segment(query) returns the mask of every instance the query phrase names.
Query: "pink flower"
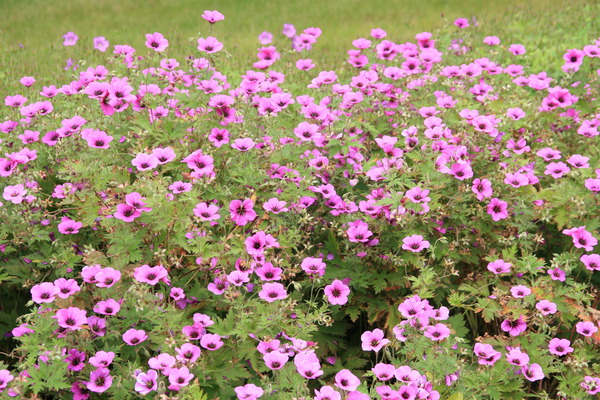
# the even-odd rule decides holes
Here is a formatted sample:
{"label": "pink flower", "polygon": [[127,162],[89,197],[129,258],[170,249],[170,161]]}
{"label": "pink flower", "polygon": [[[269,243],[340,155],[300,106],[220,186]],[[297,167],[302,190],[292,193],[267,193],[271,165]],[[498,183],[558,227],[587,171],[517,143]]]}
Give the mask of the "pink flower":
{"label": "pink flower", "polygon": [[343,369],[336,374],[335,379],[335,385],[341,389],[347,391],[355,391],[360,384],[360,379],[353,374],[347,369]]}
{"label": "pink flower", "polygon": [[78,330],[82,329],[82,325],[87,323],[86,311],[80,309],[76,307],[70,307],[66,309],[61,309],[57,310],[54,318],[56,318],[60,327],[70,330]]}
{"label": "pink flower", "polygon": [[248,199],[242,200],[235,200],[231,201],[229,207],[231,219],[238,225],[243,226],[254,220],[257,216],[256,212],[253,209],[254,204],[252,200]]}
{"label": "pink flower", "polygon": [[170,369],[169,374],[169,383],[177,388],[187,386],[193,378],[194,374],[190,373],[189,369],[186,366],[181,368],[174,368]]}
{"label": "pink flower", "polygon": [[94,48],[100,51],[101,52],[106,52],[109,46],[109,42],[105,37],[101,36],[93,38]]}
{"label": "pink flower", "polygon": [[116,315],[120,310],[120,303],[113,299],[108,299],[108,300],[97,302],[93,309],[94,312],[105,315]]}
{"label": "pink flower", "polygon": [[540,300],[536,305],[536,309],[538,309],[542,315],[544,315],[553,314],[557,312],[557,305],[554,303],[544,299],[545,300]]}
{"label": "pink flower", "polygon": [[511,288],[510,291],[513,297],[516,298],[523,298],[531,294],[532,293],[531,289],[523,285],[519,285]]}
{"label": "pink flower", "polygon": [[137,392],[143,395],[146,395],[153,391],[157,390],[158,384],[158,374],[156,370],[151,369],[146,373],[139,373],[136,377],[136,382],[134,388]]}
{"label": "pink flower", "polygon": [[383,348],[386,344],[390,343],[390,340],[386,339],[384,332],[380,329],[376,329],[372,331],[366,331],[361,335],[362,347],[362,351],[372,351],[377,352]]}
{"label": "pink flower", "polygon": [[512,265],[510,263],[506,262],[502,259],[499,259],[489,263],[488,262],[487,269],[497,275],[503,273],[509,273],[511,269]]}
{"label": "pink flower", "polygon": [[58,288],[56,288],[54,284],[50,282],[45,282],[33,286],[30,290],[32,296],[32,300],[36,303],[40,304],[43,303],[52,303],[55,299],[58,293]]}
{"label": "pink flower", "polygon": [[204,348],[211,351],[214,351],[220,348],[224,345],[224,343],[221,339],[221,336],[217,334],[206,334],[201,337],[200,345]]}
{"label": "pink flower", "polygon": [[410,235],[412,236],[404,237],[403,242],[402,249],[407,250],[413,252],[419,252],[430,247],[430,242],[423,240],[423,236],[419,235]]}
{"label": "pink flower", "polygon": [[574,351],[574,348],[570,347],[571,342],[569,340],[565,339],[554,338],[550,340],[548,347],[550,353],[554,355],[561,356],[565,355]]}
{"label": "pink flower", "polygon": [[19,185],[6,186],[3,193],[3,198],[8,201],[12,202],[14,204],[20,204],[25,198],[27,194],[27,190],[25,188],[23,184],[17,184]]}
{"label": "pink flower", "polygon": [[213,24],[217,22],[225,19],[224,15],[218,11],[214,10],[214,11],[205,10],[203,14],[202,13],[202,18],[209,22],[209,23]]}
{"label": "pink flower", "polygon": [[262,388],[257,386],[253,384],[248,384],[236,387],[234,390],[239,400],[255,400],[262,396],[264,392]]}
{"label": "pink flower", "polygon": [[198,50],[205,52],[209,54],[218,52],[224,48],[223,44],[213,37],[210,36],[205,39],[204,38],[200,38],[197,40],[198,46],[197,45]]}
{"label": "pink flower", "polygon": [[197,204],[193,211],[195,215],[204,221],[211,221],[217,220],[221,217],[218,213],[220,208],[216,205],[211,203],[209,206],[206,202],[202,202]]}
{"label": "pink flower", "polygon": [[324,275],[326,268],[326,264],[324,263],[322,258],[306,257],[301,263],[301,267],[303,271],[304,271],[308,274],[315,274],[320,276]]}
{"label": "pink flower", "polygon": [[597,332],[598,332],[598,328],[593,322],[589,321],[581,321],[583,322],[578,322],[576,325],[576,331],[580,334],[587,337],[591,336]]}
{"label": "pink flower", "polygon": [[124,342],[128,344],[129,345],[136,345],[141,343],[147,339],[148,337],[144,330],[137,330],[132,328],[128,330],[124,333],[122,337]]}
{"label": "pink flower", "polygon": [[105,368],[100,368],[91,372],[89,381],[86,384],[87,389],[93,392],[98,393],[102,393],[111,387],[112,383],[112,378],[109,369]]}
{"label": "pink flower", "polygon": [[424,335],[434,341],[439,341],[443,340],[448,337],[449,337],[450,333],[450,329],[446,325],[442,323],[438,323],[435,325],[428,325],[425,329]]}
{"label": "pink flower", "polygon": [[250,138],[239,138],[241,139],[236,139],[231,145],[231,147],[239,151],[244,152],[250,150],[255,147],[255,142]]}
{"label": "pink flower", "polygon": [[145,171],[153,169],[159,165],[158,160],[154,154],[149,155],[143,153],[139,153],[131,162],[132,165],[136,167],[140,171]]}
{"label": "pink flower", "polygon": [[512,336],[518,336],[527,329],[527,325],[522,314],[518,319],[514,320],[505,319],[501,324],[501,329],[506,332],[508,332]]}
{"label": "pink flower", "polygon": [[287,293],[284,286],[280,283],[275,282],[273,283],[264,283],[261,290],[258,297],[270,303],[287,297]]}
{"label": "pink flower", "polygon": [[329,285],[325,286],[324,292],[326,296],[328,301],[333,305],[343,305],[347,303],[350,292],[350,288],[346,285],[340,280],[336,279]]}
{"label": "pink flower", "polygon": [[109,352],[101,351],[97,351],[94,356],[89,359],[89,363],[95,367],[98,368],[108,367],[112,362],[115,356],[115,353],[111,351]]}
{"label": "pink flower", "polygon": [[65,46],[74,46],[78,40],[78,36],[74,33],[72,32],[68,32],[64,35],[63,36],[64,41],[63,44]]}
{"label": "pink flower", "polygon": [[264,360],[267,367],[273,370],[281,369],[289,360],[289,356],[279,351],[271,351],[263,356],[263,360]]}
{"label": "pink flower", "polygon": [[161,33],[156,32],[152,34],[146,34],[146,39],[145,46],[157,52],[162,52],[167,48],[169,44],[168,42]]}
{"label": "pink flower", "polygon": [[469,23],[468,19],[464,18],[459,18],[454,21],[454,24],[458,27],[462,29],[466,28],[470,26]]}
{"label": "pink flower", "polygon": [[542,369],[540,365],[536,363],[534,363],[528,366],[527,365],[522,367],[521,372],[525,377],[528,380],[532,382],[539,380],[544,379],[545,376]]}
{"label": "pink flower", "polygon": [[156,285],[159,281],[168,282],[168,272],[164,266],[159,265],[152,267],[148,265],[143,265],[136,268],[134,272],[134,277],[138,282],[142,283],[146,283],[153,286]]}
{"label": "pink flower", "polygon": [[497,198],[493,198],[487,206],[487,213],[491,215],[493,220],[496,221],[507,218],[508,214],[507,209],[508,205],[506,202],[502,201]]}
{"label": "pink flower", "polygon": [[587,269],[591,271],[600,271],[600,255],[598,254],[588,254],[590,255],[585,254],[580,257],[580,261],[585,265],[586,269]]}
{"label": "pink flower", "polygon": [[82,228],[83,224],[79,222],[70,219],[70,218],[66,217],[62,217],[61,221],[62,222],[58,224],[58,231],[63,234],[74,234],[78,233],[80,228]]}

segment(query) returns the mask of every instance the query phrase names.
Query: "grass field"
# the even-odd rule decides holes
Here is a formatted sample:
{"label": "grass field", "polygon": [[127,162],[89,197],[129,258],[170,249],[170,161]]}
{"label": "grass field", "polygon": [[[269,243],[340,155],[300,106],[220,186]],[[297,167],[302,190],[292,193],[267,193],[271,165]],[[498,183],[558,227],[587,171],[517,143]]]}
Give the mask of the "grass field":
{"label": "grass field", "polygon": [[[281,33],[284,22],[294,24],[298,30],[313,26],[320,27],[324,32],[315,47],[320,56],[328,60],[342,61],[353,39],[367,36],[372,28],[380,27],[388,31],[390,39],[399,43],[413,39],[416,33],[435,30],[459,17],[475,18],[486,33],[500,36],[504,43],[524,43],[528,48],[543,47],[544,51],[563,51],[571,46],[582,45],[581,40],[588,40],[593,31],[599,36],[600,1],[585,1],[541,0],[492,2],[480,0],[429,0],[421,1],[395,0],[329,0],[325,1],[303,0],[292,1],[222,0],[194,1],[140,0],[98,1],[81,0],[57,1],[27,0],[0,0],[0,8],[4,17],[0,22],[0,77],[3,83],[0,93],[11,87],[15,79],[28,75],[39,77],[53,71],[60,73],[64,68],[66,59],[73,57],[77,60],[94,53],[92,41],[95,36],[105,36],[112,44],[129,44],[141,50],[146,34],[157,31],[163,33],[170,41],[169,57],[177,57],[190,53],[197,37],[209,35],[208,25],[201,17],[203,10],[219,10],[226,16],[225,20],[214,25],[212,34],[220,39],[234,58],[233,65],[245,70],[259,47],[257,35],[266,30],[275,34],[275,45],[280,48],[288,45]],[[63,47],[62,34],[73,30],[80,38],[75,47]],[[564,16],[558,23],[558,15]]]}

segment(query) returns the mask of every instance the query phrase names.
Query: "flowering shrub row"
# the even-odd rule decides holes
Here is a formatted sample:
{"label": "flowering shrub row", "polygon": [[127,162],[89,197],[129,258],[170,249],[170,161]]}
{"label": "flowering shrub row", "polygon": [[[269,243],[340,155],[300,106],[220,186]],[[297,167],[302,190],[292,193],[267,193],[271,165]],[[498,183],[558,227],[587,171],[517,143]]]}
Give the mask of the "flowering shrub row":
{"label": "flowering shrub row", "polygon": [[[463,18],[435,37],[426,31],[415,36],[415,42],[394,43],[382,29],[373,29],[369,38],[354,39],[345,65],[324,71],[307,55],[322,33],[319,28],[283,28],[287,43],[275,48],[273,35],[263,32],[257,61],[242,75],[226,73],[225,44],[214,36],[200,37],[189,59],[168,59],[169,41],[160,33],[147,34],[146,50],[117,44],[104,63],[81,71],[71,83],[39,87],[31,76],[22,79],[23,89],[4,98],[0,168],[3,196],[0,247],[3,264],[1,279],[15,291],[24,286],[31,299],[11,334],[19,342],[0,374],[2,396],[86,399],[100,398],[241,399],[457,399],[588,398],[600,392],[598,290],[600,259],[597,248],[600,180],[597,113],[599,41],[566,51],[562,73],[529,70],[525,46],[482,35]],[[202,17],[211,25],[225,19],[219,11],[206,11]],[[94,47],[104,53],[111,47],[105,38],[95,38]],[[77,45],[77,35],[68,33],[63,45]]]}

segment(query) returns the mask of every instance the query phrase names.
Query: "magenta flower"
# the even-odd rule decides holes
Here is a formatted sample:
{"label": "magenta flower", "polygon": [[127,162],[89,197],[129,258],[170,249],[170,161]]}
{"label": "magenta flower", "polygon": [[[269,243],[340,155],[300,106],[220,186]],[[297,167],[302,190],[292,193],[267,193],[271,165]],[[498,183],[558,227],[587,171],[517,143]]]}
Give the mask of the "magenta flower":
{"label": "magenta flower", "polygon": [[563,176],[570,171],[570,169],[565,163],[561,162],[554,162],[547,165],[544,174],[546,175],[550,175],[555,179],[561,178]]}
{"label": "magenta flower", "polygon": [[100,368],[90,373],[90,380],[86,384],[87,389],[93,392],[98,393],[102,393],[111,387],[112,383],[112,378],[109,369],[105,368]]}
{"label": "magenta flower", "polygon": [[127,204],[121,203],[116,206],[116,211],[113,215],[113,217],[121,220],[125,222],[132,222],[141,215],[141,212],[132,206]]}
{"label": "magenta flower", "polygon": [[55,299],[58,293],[58,288],[56,288],[54,284],[50,282],[45,282],[33,286],[30,290],[32,296],[32,300],[36,303],[40,304],[43,303],[52,303]]}
{"label": "magenta flower", "polygon": [[105,315],[115,315],[119,312],[121,307],[119,302],[113,299],[109,299],[107,300],[101,301],[96,304],[93,309],[94,312]]}
{"label": "magenta flower", "polygon": [[526,366],[529,361],[529,356],[525,353],[521,351],[519,347],[510,350],[506,355],[507,360],[510,364],[521,367]]}
{"label": "magenta flower", "polygon": [[197,346],[193,344],[189,343],[184,343],[180,348],[176,348],[177,355],[176,359],[185,364],[189,364],[193,363],[200,357],[201,353],[201,349]]}
{"label": "magenta flower", "polygon": [[580,257],[580,261],[585,265],[586,269],[590,270],[591,271],[600,271],[600,255],[598,254],[588,254],[590,255],[585,254]]}
{"label": "magenta flower", "polygon": [[238,225],[243,226],[254,220],[257,216],[256,212],[253,209],[254,204],[252,200],[248,199],[242,200],[235,200],[231,201],[229,207],[231,219]]}
{"label": "magenta flower", "polygon": [[366,243],[370,241],[370,237],[374,234],[369,230],[369,225],[361,220],[357,220],[349,223],[349,229],[347,230],[348,240],[351,242],[357,242]]}
{"label": "magenta flower", "polygon": [[531,289],[523,285],[517,285],[519,286],[515,286],[510,289],[511,295],[515,298],[523,298],[531,294],[532,293]]}
{"label": "magenta flower", "polygon": [[151,369],[146,373],[139,373],[136,377],[136,382],[134,388],[137,392],[143,395],[146,395],[153,391],[156,391],[158,386],[158,374],[156,370]]}
{"label": "magenta flower", "polygon": [[518,319],[514,320],[505,319],[501,324],[501,329],[505,332],[509,333],[511,337],[512,336],[518,336],[527,329],[527,325],[522,314]]}
{"label": "magenta flower", "polygon": [[57,310],[54,318],[56,318],[60,327],[70,330],[78,330],[82,329],[82,325],[87,323],[86,311],[80,309],[76,307],[70,307],[66,309],[61,309]]}
{"label": "magenta flower", "polygon": [[205,52],[209,54],[216,53],[223,49],[223,43],[219,42],[216,38],[210,36],[205,39],[200,37],[197,41],[198,44],[197,49],[201,51]]}
{"label": "magenta flower", "polygon": [[192,184],[187,182],[179,181],[177,181],[167,187],[175,194],[178,194],[187,192],[191,191],[192,187]]}
{"label": "magenta flower", "polygon": [[362,347],[363,351],[372,351],[377,352],[383,348],[386,344],[390,343],[390,340],[386,339],[384,332],[380,329],[376,329],[372,331],[366,331],[361,335]]}
{"label": "magenta flower", "polygon": [[276,351],[272,351],[262,356],[266,366],[272,370],[281,369],[288,362],[289,358],[287,354]]}
{"label": "magenta flower", "polygon": [[170,370],[176,363],[176,358],[171,355],[167,353],[162,353],[157,356],[150,358],[148,361],[148,365],[152,368],[161,371],[166,375],[168,375]]}
{"label": "magenta flower", "polygon": [[566,280],[566,272],[561,269],[557,267],[556,268],[548,270],[547,272],[550,276],[552,280],[563,282]]}
{"label": "magenta flower", "polygon": [[97,287],[106,287],[104,288],[112,287],[115,283],[119,281],[121,277],[121,272],[112,268],[113,267],[108,267],[102,269],[96,273],[95,278]]}
{"label": "magenta flower", "polygon": [[207,350],[214,351],[220,348],[224,345],[224,343],[221,339],[221,336],[217,334],[206,334],[201,338],[200,345]]}
{"label": "magenta flower", "polygon": [[284,286],[279,283],[276,282],[272,283],[266,283],[262,285],[262,289],[259,293],[259,298],[260,298],[270,303],[287,297],[287,293]]}
{"label": "magenta flower", "polygon": [[94,48],[100,51],[101,52],[106,52],[109,46],[109,42],[105,37],[101,36],[93,38]]}
{"label": "magenta flower", "polygon": [[542,315],[556,314],[557,310],[557,305],[554,303],[544,299],[545,300],[540,300],[536,305],[536,309],[538,309]]}
{"label": "magenta flower", "polygon": [[341,400],[341,394],[333,389],[332,387],[328,386],[323,386],[319,389],[321,390],[314,389],[315,395],[314,400]]}
{"label": "magenta flower", "polygon": [[[89,147],[106,149],[110,148],[109,144],[113,139],[113,137],[106,134],[106,132],[98,130],[88,130],[90,131],[84,129],[82,132],[82,136],[86,140]],[[88,131],[87,135],[83,136],[85,131]]]}
{"label": "magenta flower", "polygon": [[336,279],[329,285],[325,286],[324,292],[326,296],[328,301],[333,305],[343,305],[347,303],[350,292],[350,288],[340,280]]}
{"label": "magenta flower", "polygon": [[234,141],[231,145],[231,147],[239,151],[244,152],[250,150],[255,147],[255,142],[250,138],[239,138]]}
{"label": "magenta flower", "polygon": [[7,369],[0,369],[0,393],[2,393],[2,392],[14,378]]}
{"label": "magenta flower", "polygon": [[436,325],[428,325],[425,329],[424,336],[428,337],[433,341],[440,341],[450,336],[450,330],[445,324],[441,323],[437,323]]}
{"label": "magenta flower", "polygon": [[160,33],[156,32],[152,34],[146,34],[146,40],[145,44],[148,48],[153,50],[157,52],[161,52],[165,50],[169,45],[168,40],[164,38],[164,36]]}
{"label": "magenta flower", "polygon": [[589,321],[581,321],[576,324],[576,331],[580,334],[587,337],[591,336],[597,332],[598,332],[598,328],[593,322]]}
{"label": "magenta flower", "polygon": [[63,234],[75,234],[79,232],[79,229],[84,225],[81,223],[70,219],[70,218],[66,217],[62,217],[61,221],[62,222],[58,224],[58,231]]}
{"label": "magenta flower", "polygon": [[209,22],[209,23],[213,24],[217,22],[225,19],[224,15],[218,11],[214,10],[213,11],[205,10],[203,14],[202,13],[202,18]]}
{"label": "magenta flower", "polygon": [[423,236],[419,235],[410,235],[412,236],[404,237],[403,242],[402,249],[407,250],[413,252],[419,252],[430,247],[430,242],[423,240]]}
{"label": "magenta flower", "polygon": [[479,358],[478,363],[481,365],[492,365],[502,357],[502,353],[495,351],[492,346],[488,344],[476,343],[474,347],[474,351],[475,355]]}
{"label": "magenta flower", "polygon": [[84,352],[80,352],[80,351],[76,349],[72,349],[68,351],[68,356],[63,361],[68,364],[67,369],[71,371],[78,371],[82,370],[85,366],[85,360],[86,356]]}
{"label": "magenta flower", "polygon": [[532,382],[544,379],[545,376],[542,369],[540,365],[536,363],[534,363],[528,366],[527,365],[522,367],[521,372],[525,377],[528,380]]}
{"label": "magenta flower", "polygon": [[336,374],[335,379],[335,385],[339,388],[346,391],[353,391],[357,390],[357,389],[360,384],[360,379],[353,374],[347,369],[343,369]]}
{"label": "magenta flower", "polygon": [[229,143],[229,134],[228,130],[224,129],[213,128],[210,133],[208,137],[209,141],[211,141],[215,147],[219,148],[225,144]]}
{"label": "magenta flower", "polygon": [[112,352],[98,351],[94,356],[89,359],[89,363],[93,366],[97,368],[102,368],[107,367],[111,364],[114,359],[116,353]]}
{"label": "magenta flower", "polygon": [[220,216],[217,212],[221,209],[216,205],[211,203],[210,205],[205,202],[197,204],[193,211],[196,216],[202,220],[207,222],[216,220],[220,219]]}
{"label": "magenta flower", "polygon": [[190,373],[189,369],[186,366],[181,368],[174,368],[170,369],[169,374],[169,382],[174,386],[179,388],[180,387],[187,386],[193,378],[194,374]]}
{"label": "magenta flower", "polygon": [[145,171],[150,170],[156,168],[159,164],[158,160],[154,154],[149,154],[139,153],[131,162],[132,165],[136,167],[140,171]]}
{"label": "magenta flower", "polygon": [[507,211],[508,205],[506,202],[502,201],[497,198],[493,198],[487,206],[487,213],[491,215],[493,220],[496,221],[507,218],[509,213]]}
{"label": "magenta flower", "polygon": [[315,350],[305,350],[297,354],[294,358],[294,363],[296,367],[297,372],[304,377],[308,379],[315,379],[325,373],[321,369],[321,365],[319,360],[314,351]]}
{"label": "magenta flower", "polygon": [[481,201],[485,198],[491,197],[493,193],[492,184],[489,180],[476,178],[473,182],[472,190],[477,196],[477,200]]}
{"label": "magenta flower", "polygon": [[304,271],[308,274],[313,274],[321,276],[325,275],[326,266],[322,258],[306,257],[301,263],[301,267],[303,271]]}
{"label": "magenta flower", "polygon": [[283,271],[281,268],[275,267],[272,263],[266,262],[264,265],[254,270],[255,274],[263,281],[268,281],[279,280],[281,279],[281,275]]}
{"label": "magenta flower", "polygon": [[280,200],[276,198],[270,198],[268,201],[263,204],[263,209],[268,212],[273,212],[271,213],[277,214],[283,212],[287,212],[288,208],[286,207],[287,203],[287,202]]}
{"label": "magenta flower", "polygon": [[264,390],[260,387],[253,384],[247,384],[243,386],[237,386],[234,390],[239,400],[256,400],[264,394]]}
{"label": "magenta flower", "polygon": [[64,35],[63,36],[64,41],[63,44],[65,46],[74,46],[78,40],[78,36],[74,33],[72,32],[68,32]]}
{"label": "magenta flower", "polygon": [[506,262],[502,259],[499,259],[489,263],[488,262],[487,269],[497,275],[503,273],[509,273],[511,270],[512,264]]}
{"label": "magenta flower", "polygon": [[565,339],[554,338],[550,340],[548,347],[551,354],[559,356],[563,356],[574,351],[574,348],[570,347],[571,343],[569,340]]}
{"label": "magenta flower", "polygon": [[469,23],[468,19],[464,18],[459,18],[455,20],[454,23],[457,27],[462,29],[466,28],[470,26]]}
{"label": "magenta flower", "polygon": [[20,204],[25,198],[27,194],[27,190],[25,188],[22,184],[11,186],[6,186],[3,193],[3,198],[8,201],[12,202],[14,204]]}
{"label": "magenta flower", "polygon": [[395,377],[396,368],[391,364],[381,363],[377,363],[371,370],[378,379],[382,381],[386,381],[391,379]]}
{"label": "magenta flower", "polygon": [[122,337],[124,342],[128,344],[133,346],[141,343],[147,339],[148,337],[144,330],[137,330],[132,328],[128,330],[124,333]]}
{"label": "magenta flower", "polygon": [[168,272],[164,266],[159,265],[152,267],[148,265],[143,265],[136,268],[134,272],[134,277],[138,282],[142,283],[146,283],[153,286],[156,285],[159,281],[168,282]]}

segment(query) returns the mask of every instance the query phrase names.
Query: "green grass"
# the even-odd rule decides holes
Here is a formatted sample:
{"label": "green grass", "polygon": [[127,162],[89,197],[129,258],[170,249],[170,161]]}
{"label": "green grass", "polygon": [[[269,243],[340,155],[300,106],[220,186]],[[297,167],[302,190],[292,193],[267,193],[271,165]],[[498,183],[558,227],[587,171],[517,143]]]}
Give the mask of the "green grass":
{"label": "green grass", "polygon": [[[460,17],[476,17],[485,34],[500,36],[504,43],[515,42],[544,47],[546,51],[563,51],[567,48],[587,44],[591,38],[599,36],[600,2],[595,0],[534,0],[522,1],[456,0],[318,0],[206,0],[94,0],[0,0],[3,17],[0,22],[0,77],[4,84],[0,89],[0,94],[22,76],[31,75],[38,78],[53,72],[60,73],[67,58],[81,59],[93,54],[92,39],[96,36],[105,36],[112,44],[130,44],[144,54],[145,33],[162,32],[171,43],[169,56],[176,57],[189,53],[195,40],[201,35],[208,36],[208,24],[200,16],[205,9],[221,11],[227,19],[214,25],[212,34],[225,43],[226,48],[233,56],[232,68],[247,69],[259,46],[257,35],[265,29],[276,35],[275,44],[281,47],[289,45],[281,33],[283,23],[292,23],[299,30],[312,26],[320,27],[324,32],[314,49],[320,60],[342,61],[354,38],[369,36],[370,29],[378,27],[388,31],[390,39],[399,42],[413,40],[415,33],[434,30]],[[74,31],[80,38],[76,47],[62,47],[62,35],[68,31]]]}

